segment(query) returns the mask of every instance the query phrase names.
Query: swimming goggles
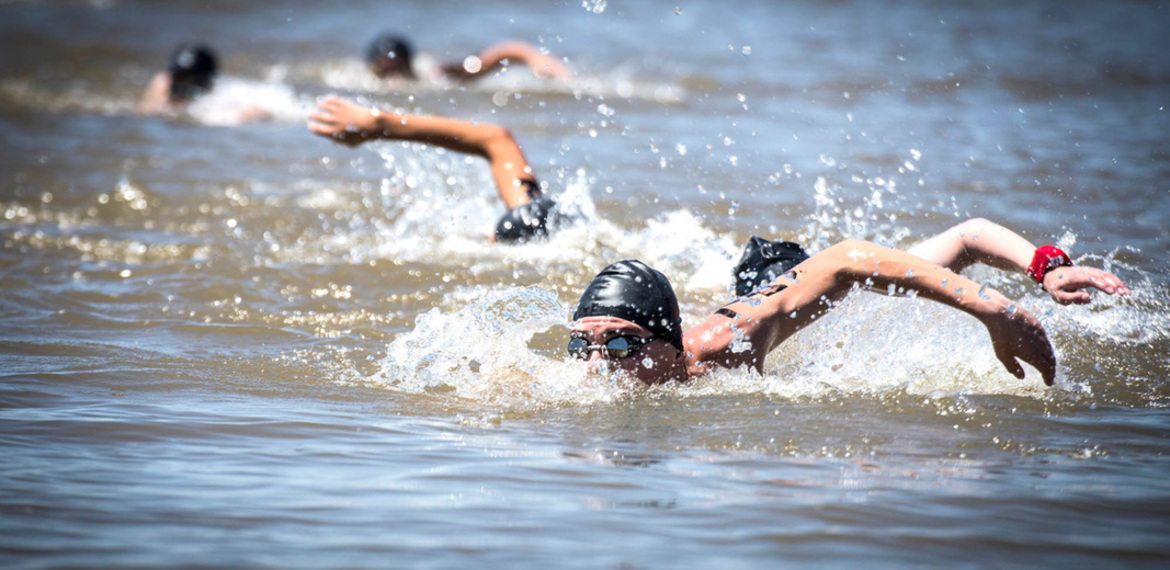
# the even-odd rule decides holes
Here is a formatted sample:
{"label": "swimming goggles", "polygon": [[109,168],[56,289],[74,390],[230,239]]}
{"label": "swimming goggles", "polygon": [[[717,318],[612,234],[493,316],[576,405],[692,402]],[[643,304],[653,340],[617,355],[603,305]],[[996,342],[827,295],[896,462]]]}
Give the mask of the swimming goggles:
{"label": "swimming goggles", "polygon": [[585,338],[578,336],[572,336],[568,342],[567,350],[571,356],[586,361],[592,351],[599,350],[605,359],[623,359],[633,355],[654,338],[644,338],[633,336],[617,336],[609,339],[604,344],[592,345]]}

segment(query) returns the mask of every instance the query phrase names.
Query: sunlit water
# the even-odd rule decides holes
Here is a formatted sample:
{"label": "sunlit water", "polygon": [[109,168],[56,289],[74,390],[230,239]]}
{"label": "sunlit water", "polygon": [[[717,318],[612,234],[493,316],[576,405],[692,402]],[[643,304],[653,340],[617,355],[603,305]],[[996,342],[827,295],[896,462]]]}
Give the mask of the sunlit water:
{"label": "sunlit water", "polygon": [[[0,4],[0,564],[6,567],[253,566],[297,567],[534,566],[626,567],[927,566],[1162,567],[1170,558],[1170,330],[1167,232],[1170,225],[1170,48],[1162,3],[759,2],[709,5],[599,2],[355,3],[120,2],[116,1]],[[1021,276],[980,268],[970,273],[1039,315],[1061,361],[1055,388],[1003,372],[978,322],[924,301],[859,295],[770,355],[763,375],[732,369],[683,386],[643,387],[617,377],[591,376],[562,353],[576,296],[599,268],[621,258],[640,258],[666,273],[677,289],[688,324],[728,299],[738,246],[752,234],[802,241],[815,251],[850,236],[902,247],[974,215],[987,217],[1123,277],[1133,294],[1060,308]],[[540,177],[588,220],[544,243],[505,248],[485,241],[502,210],[482,161],[419,145],[379,143],[348,150],[309,135],[303,115],[326,93],[340,93],[394,109],[496,122],[512,128]],[[567,85],[541,82],[517,66],[476,85],[387,85],[371,81],[356,57],[376,31],[397,26],[436,59],[456,58],[504,37],[524,37],[567,59],[578,73]],[[178,41],[195,38],[219,48],[226,78],[182,118],[142,118],[133,113],[139,92]],[[237,125],[240,107],[264,106],[274,121]]]}

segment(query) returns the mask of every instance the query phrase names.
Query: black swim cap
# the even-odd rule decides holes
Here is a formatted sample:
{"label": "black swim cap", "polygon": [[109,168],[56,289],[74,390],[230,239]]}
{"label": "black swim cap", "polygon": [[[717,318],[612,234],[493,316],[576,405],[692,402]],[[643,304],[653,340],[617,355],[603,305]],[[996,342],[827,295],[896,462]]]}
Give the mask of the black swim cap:
{"label": "black swim cap", "polygon": [[807,252],[798,244],[786,241],[775,242],[752,236],[745,246],[741,257],[733,272],[736,282],[735,292],[739,296],[746,296],[765,286],[808,258]]}
{"label": "black swim cap", "polygon": [[401,61],[407,73],[410,73],[413,55],[413,50],[406,39],[388,32],[384,32],[375,38],[368,46],[366,52],[367,63],[374,65],[384,59]]}
{"label": "black swim cap", "polygon": [[668,280],[663,274],[637,260],[626,260],[609,265],[596,276],[583,293],[573,317],[574,321],[585,317],[596,316],[616,317],[638,324],[679,349],[683,350],[681,321],[678,301]]}
{"label": "black swim cap", "polygon": [[217,58],[213,50],[205,44],[191,43],[184,43],[179,46],[172,55],[168,69],[172,79],[172,86],[183,84],[209,90],[218,68]]}
{"label": "black swim cap", "polygon": [[497,241],[506,243],[523,242],[534,239],[547,237],[550,232],[567,219],[556,209],[557,203],[553,198],[541,196],[534,199],[505,213],[498,222],[495,231]]}

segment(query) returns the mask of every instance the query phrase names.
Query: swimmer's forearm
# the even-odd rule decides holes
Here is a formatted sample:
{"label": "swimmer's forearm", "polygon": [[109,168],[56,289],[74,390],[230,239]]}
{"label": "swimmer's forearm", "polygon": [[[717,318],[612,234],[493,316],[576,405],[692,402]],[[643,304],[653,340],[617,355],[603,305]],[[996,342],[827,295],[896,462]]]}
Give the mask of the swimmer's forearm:
{"label": "swimmer's forearm", "polygon": [[529,198],[524,182],[535,182],[535,177],[518,143],[508,129],[492,124],[471,122],[440,117],[428,117],[396,114],[362,106],[337,97],[327,97],[318,103],[318,111],[309,114],[309,130],[318,135],[331,138],[344,144],[355,146],[374,139],[409,141],[435,145],[459,152],[483,157],[488,160],[498,192],[506,207],[511,209],[527,202]]}
{"label": "swimmer's forearm", "polygon": [[491,46],[479,54],[485,72],[500,66],[504,59],[515,60],[530,65],[541,58],[542,54],[534,47],[524,42],[516,41],[507,41]]}
{"label": "swimmer's forearm", "polygon": [[529,198],[522,180],[535,182],[535,177],[522,151],[510,130],[496,125],[484,123],[477,124],[464,121],[439,117],[423,117],[389,114],[378,117],[378,123],[384,138],[417,142],[439,146],[455,151],[487,158],[500,198],[509,210],[527,202]]}
{"label": "swimmer's forearm", "polygon": [[[1025,273],[1031,263],[1037,247],[1018,234],[991,221],[979,218],[966,221],[912,247],[908,252],[957,272],[974,263],[984,263],[1010,272]],[[1091,267],[1060,267],[1047,272],[1041,284],[1053,299],[1062,304],[1082,304],[1091,302],[1091,297],[1085,289],[1094,288],[1109,294],[1128,294],[1129,290],[1122,280],[1112,273]]]}
{"label": "swimmer's forearm", "polygon": [[1011,230],[985,219],[977,218],[961,223],[911,248],[910,252],[958,273],[974,263],[983,263],[1006,271],[1023,272],[1030,262],[1036,246]]}
{"label": "swimmer's forearm", "polygon": [[[1019,361],[1026,362],[1039,369],[1045,383],[1051,385],[1055,376],[1055,356],[1041,324],[1026,310],[1014,308],[1009,300],[1001,294],[914,255],[858,240],[850,240],[830,247],[807,260],[747,300],[728,305],[729,313],[718,313],[701,326],[700,336],[707,333],[722,346],[730,346],[732,324],[755,346],[768,348],[750,351],[756,365],[761,366],[765,354],[796,332],[827,313],[832,303],[842,298],[857,286],[896,294],[914,292],[918,295],[960,310],[977,318],[988,329],[997,357],[1009,372],[1020,378],[1025,376]],[[721,357],[729,351],[716,348],[711,351]]]}
{"label": "swimmer's forearm", "polygon": [[[913,293],[963,311],[985,322],[1006,311],[1011,302],[1001,294],[914,255],[858,240],[849,240],[837,244],[813,256],[747,299],[724,307],[734,316],[737,328],[743,330],[754,345],[765,346],[770,350],[790,336],[828,313],[834,303],[841,300],[856,287],[898,294]],[[716,328],[720,322],[718,313],[708,322]]]}
{"label": "swimmer's forearm", "polygon": [[477,124],[460,120],[441,117],[433,117],[395,114],[371,109],[372,114],[376,113],[370,131],[370,136],[384,139],[424,143],[438,146],[466,154],[471,154],[487,158],[492,139],[501,136],[502,128],[491,124]]}
{"label": "swimmer's forearm", "polygon": [[476,55],[467,57],[461,62],[444,65],[445,70],[461,79],[472,79],[489,73],[502,66],[504,60],[519,62],[529,67],[535,75],[543,77],[566,78],[571,74],[567,66],[558,60],[541,52],[539,48],[525,42],[514,40],[499,43],[488,48]]}
{"label": "swimmer's forearm", "polygon": [[864,242],[850,241],[829,249],[840,248],[835,254],[843,255],[837,277],[841,285],[859,284],[890,290],[916,291],[919,295],[963,311],[977,318],[988,330],[996,356],[1010,373],[1021,379],[1026,376],[1021,361],[1033,366],[1040,372],[1045,385],[1053,385],[1056,369],[1056,361],[1053,349],[1040,322],[1026,310],[1014,306],[1008,299],[998,292],[910,254]]}
{"label": "swimmer's forearm", "polygon": [[368,107],[331,95],[318,103],[318,111],[309,114],[309,129],[316,134],[333,138],[341,142],[352,145],[377,139],[418,142],[444,147],[455,151],[484,157],[488,157],[492,146],[505,130],[495,125],[474,123],[450,118],[418,116],[393,113],[372,107]]}
{"label": "swimmer's forearm", "polygon": [[981,320],[985,320],[1007,310],[1012,303],[999,292],[964,277],[950,270],[908,253],[857,240],[850,240],[836,245],[817,255],[832,254],[836,263],[836,278],[840,287],[851,288],[856,284],[878,291],[889,291],[895,294],[903,294],[913,291],[917,295],[963,311]]}

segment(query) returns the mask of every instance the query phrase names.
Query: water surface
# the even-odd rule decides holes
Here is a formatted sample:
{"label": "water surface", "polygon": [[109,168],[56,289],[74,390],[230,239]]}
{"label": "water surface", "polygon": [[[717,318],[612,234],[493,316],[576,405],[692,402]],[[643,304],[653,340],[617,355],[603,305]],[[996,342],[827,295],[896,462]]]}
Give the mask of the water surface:
{"label": "water surface", "polygon": [[[731,5],[491,2],[19,2],[0,5],[0,563],[7,567],[395,567],[510,566],[651,567],[1164,566],[1170,556],[1168,238],[1170,223],[1170,67],[1166,7],[1160,2],[748,2]],[[1133,294],[1060,308],[1022,277],[984,268],[970,274],[1017,300],[1043,320],[1061,361],[1055,388],[1002,371],[978,322],[923,301],[859,296],[773,353],[763,374],[728,370],[686,386],[640,387],[619,379],[589,376],[561,353],[576,296],[599,268],[620,258],[638,257],[669,275],[691,325],[728,298],[738,246],[751,235],[799,240],[815,251],[846,237],[903,247],[968,217],[986,217],[1124,278]],[[328,92],[399,110],[500,123],[513,129],[542,180],[589,212],[593,223],[525,248],[493,246],[485,240],[501,210],[484,163],[426,146],[380,143],[351,150],[314,137],[304,130],[304,112]],[[505,37],[524,38],[566,58],[578,75],[566,85],[544,83],[517,66],[475,85],[385,85],[370,80],[358,60],[366,41],[383,28],[399,28],[436,59],[455,58]],[[182,118],[138,117],[133,111],[139,92],[180,40],[208,40],[221,51],[225,76],[216,95]],[[276,121],[233,125],[232,110],[245,98],[271,109]]]}

